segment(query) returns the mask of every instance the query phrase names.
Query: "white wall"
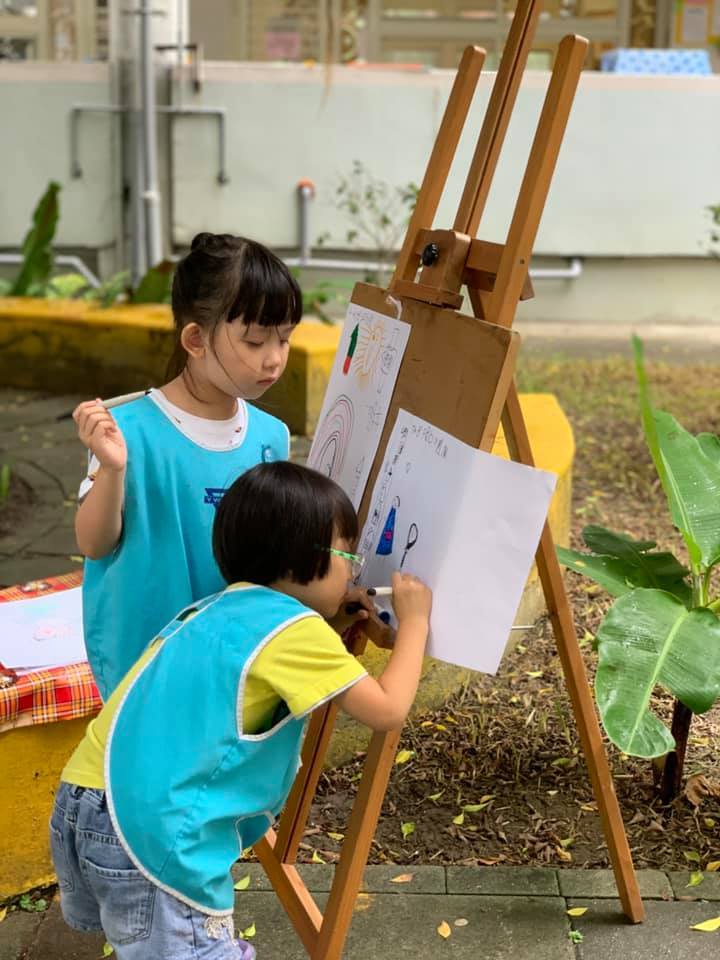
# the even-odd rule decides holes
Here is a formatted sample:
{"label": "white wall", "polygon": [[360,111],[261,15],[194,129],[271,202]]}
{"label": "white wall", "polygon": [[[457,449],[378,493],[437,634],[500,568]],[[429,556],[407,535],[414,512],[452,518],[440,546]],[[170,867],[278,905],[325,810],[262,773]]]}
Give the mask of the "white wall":
{"label": "white wall", "polygon": [[18,63],[0,62],[0,247],[18,247],[27,231],[32,210],[50,180],[58,180],[63,188],[60,197],[61,217],[57,236],[59,245],[101,248],[113,244],[120,227],[118,221],[117,147],[117,120],[109,115],[92,114],[83,116],[80,122],[79,143],[83,177],[73,180],[70,175],[70,109],[73,104],[111,104],[110,76],[107,64],[42,63],[29,61]]}
{"label": "white wall", "polygon": [[[357,157],[376,175],[396,185],[421,178],[452,79],[450,72],[403,73],[335,68],[328,82],[322,67],[207,63],[203,91],[194,99],[186,89],[183,102],[227,108],[230,184],[217,185],[217,126],[211,118],[179,118],[173,125],[174,188],[172,226],[173,242],[183,246],[198,229],[242,231],[279,247],[293,247],[297,237],[295,185],[300,177],[311,177],[319,191],[312,210],[312,238],[327,230],[340,240],[347,226],[332,205],[333,187]],[[620,257],[696,257],[704,255],[709,223],[703,207],[720,201],[720,76],[691,78],[621,77],[586,72],[575,105],[536,246],[536,254]],[[107,64],[0,63],[0,247],[16,247],[24,236],[32,206],[50,178],[63,183],[59,244],[102,248],[113,243],[119,231],[119,151],[115,149],[116,121],[108,115],[86,115],[81,120],[80,151],[83,179],[70,179],[69,117],[72,103],[111,103],[111,84]],[[527,74],[480,236],[503,240],[547,80],[547,74]],[[451,199],[439,213],[438,225],[450,225],[492,80],[484,77],[450,185]],[[167,211],[170,200],[166,190],[162,205]]]}
{"label": "white wall", "polygon": [[[347,226],[331,205],[338,176],[349,172],[353,159],[360,159],[378,176],[397,185],[421,178],[452,81],[450,71],[419,73],[335,68],[329,80],[322,67],[208,63],[205,84],[196,103],[227,107],[230,184],[224,187],[213,183],[217,132],[210,121],[185,120],[176,122],[174,141],[175,201],[174,240],[184,245],[199,228],[244,232],[285,248],[296,243],[295,184],[300,177],[310,177],[319,188],[312,215],[313,238],[326,230],[341,239]],[[709,224],[703,207],[720,201],[720,77],[635,77],[584,72],[536,244],[537,254],[625,256],[702,256]],[[526,75],[480,235],[488,239],[503,240],[549,76],[535,71]],[[437,225],[450,225],[493,80],[483,77],[449,186],[452,199],[439,213]]]}

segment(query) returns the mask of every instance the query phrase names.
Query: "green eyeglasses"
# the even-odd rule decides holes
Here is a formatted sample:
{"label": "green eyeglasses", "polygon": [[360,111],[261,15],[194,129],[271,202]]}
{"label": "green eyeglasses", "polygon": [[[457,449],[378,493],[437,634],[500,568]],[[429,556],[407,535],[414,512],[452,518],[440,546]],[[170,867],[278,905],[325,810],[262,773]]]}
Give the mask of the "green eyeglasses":
{"label": "green eyeglasses", "polygon": [[327,552],[343,558],[349,561],[351,565],[351,574],[353,579],[359,577],[365,562],[365,557],[361,555],[351,553],[334,548],[325,548]]}

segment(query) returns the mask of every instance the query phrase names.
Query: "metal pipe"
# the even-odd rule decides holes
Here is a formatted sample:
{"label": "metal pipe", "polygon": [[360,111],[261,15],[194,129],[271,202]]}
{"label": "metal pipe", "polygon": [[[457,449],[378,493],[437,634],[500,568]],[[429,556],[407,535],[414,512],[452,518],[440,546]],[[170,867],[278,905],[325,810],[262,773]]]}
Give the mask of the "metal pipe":
{"label": "metal pipe", "polygon": [[190,107],[156,106],[157,113],[167,114],[171,116],[213,116],[218,118],[218,148],[219,158],[217,178],[217,182],[222,185],[229,183],[229,176],[227,172],[226,118],[226,109],[221,107]]}
{"label": "metal pipe", "polygon": [[[192,53],[192,59],[191,63],[192,71],[191,77],[194,92],[198,93],[202,90],[203,74],[203,45],[196,42],[190,42],[184,44],[184,51]],[[155,44],[154,49],[159,52],[164,52],[177,49],[177,44]]]}
{"label": "metal pipe", "polygon": [[82,177],[83,173],[79,160],[79,121],[82,113],[100,113],[121,114],[127,109],[123,106],[115,105],[72,104],[70,111],[70,141],[71,177],[75,179]]}
{"label": "metal pipe", "polygon": [[[215,116],[218,122],[218,151],[219,155],[217,179],[220,184],[228,184],[230,179],[227,170],[226,109],[221,107],[183,107],[156,105],[156,112],[178,116]],[[112,105],[73,104],[70,109],[70,154],[71,174],[74,179],[84,176],[80,162],[79,139],[79,123],[82,113],[102,113],[121,114],[128,111],[127,106]]]}
{"label": "metal pipe", "polygon": [[577,256],[571,256],[567,268],[530,268],[529,273],[530,279],[550,279],[573,280],[579,278],[583,271],[583,259]]}
{"label": "metal pipe", "polygon": [[309,210],[309,201],[315,197],[315,187],[312,181],[304,178],[299,181],[296,186],[298,198],[298,215],[300,259],[309,259],[312,254],[312,247],[310,239]]}
{"label": "metal pipe", "polygon": [[143,158],[142,129],[140,110],[134,109],[130,116],[132,160],[131,222],[132,236],[131,261],[131,276],[134,287],[138,284],[147,271],[149,265],[147,259],[146,226],[143,201]]}
{"label": "metal pipe", "polygon": [[[310,202],[315,196],[315,185],[310,179],[301,179],[296,186],[298,198],[298,235],[299,257],[283,258],[286,265],[293,267],[346,271],[379,272],[389,271],[392,266],[391,262],[384,263],[349,259],[313,258],[310,239]],[[583,263],[580,257],[574,256],[569,259],[568,268],[530,268],[529,275],[531,279],[546,279],[573,280],[579,278],[583,271]]]}
{"label": "metal pipe", "polygon": [[295,257],[283,258],[283,262],[288,266],[293,267],[346,271],[381,272],[388,272],[392,270],[392,261],[382,263],[375,261],[366,261],[351,259],[344,260],[308,257]]}
{"label": "metal pipe", "polygon": [[[97,288],[101,286],[101,282],[98,277],[94,274],[81,258],[75,255],[55,255],[54,260],[55,264],[59,266],[66,266],[71,267],[85,279],[91,287]],[[24,255],[20,253],[0,253],[0,264],[20,264],[24,262]]]}
{"label": "metal pipe", "polygon": [[176,5],[177,29],[176,39],[177,45],[177,63],[178,73],[177,96],[177,106],[182,106],[183,96],[184,74],[185,36],[185,27],[186,5],[185,0],[177,0]]}
{"label": "metal pipe", "polygon": [[152,22],[153,10],[148,0],[141,0],[138,12],[140,16],[140,62],[143,157],[143,202],[145,214],[146,234],[146,249],[148,266],[154,266],[162,260],[162,241],[158,176],[155,82],[152,33]]}

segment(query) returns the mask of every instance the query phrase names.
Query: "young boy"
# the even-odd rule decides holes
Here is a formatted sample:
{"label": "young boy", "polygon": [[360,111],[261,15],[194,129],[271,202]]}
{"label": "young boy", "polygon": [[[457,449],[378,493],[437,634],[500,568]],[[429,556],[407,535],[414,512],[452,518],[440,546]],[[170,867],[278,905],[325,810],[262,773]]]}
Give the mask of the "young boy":
{"label": "young boy", "polygon": [[356,514],[344,491],[323,475],[288,462],[260,464],[238,478],[220,502],[213,532],[213,548],[220,570],[231,586],[181,612],[149,645],[109,699],[64,769],[49,830],[65,920],[77,930],[102,930],[119,960],[178,960],[192,958],[251,960],[255,949],[233,937],[231,865],[265,833],[283,806],[298,769],[305,719],[313,709],[335,697],[347,713],[376,730],[391,730],[403,723],[417,690],[428,629],[432,594],[414,576],[393,575],[393,602],[399,626],[391,657],[379,680],[369,677],[324,618],[334,618],[346,594],[349,578],[363,559],[349,552],[358,535]]}

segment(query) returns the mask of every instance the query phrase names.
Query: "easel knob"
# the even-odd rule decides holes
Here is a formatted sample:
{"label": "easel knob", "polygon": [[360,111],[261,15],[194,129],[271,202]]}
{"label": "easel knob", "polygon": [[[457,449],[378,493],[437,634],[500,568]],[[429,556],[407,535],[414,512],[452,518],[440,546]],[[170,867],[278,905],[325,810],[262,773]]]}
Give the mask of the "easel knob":
{"label": "easel knob", "polygon": [[423,249],[421,256],[421,262],[423,266],[431,266],[439,260],[440,252],[438,244],[430,242]]}

